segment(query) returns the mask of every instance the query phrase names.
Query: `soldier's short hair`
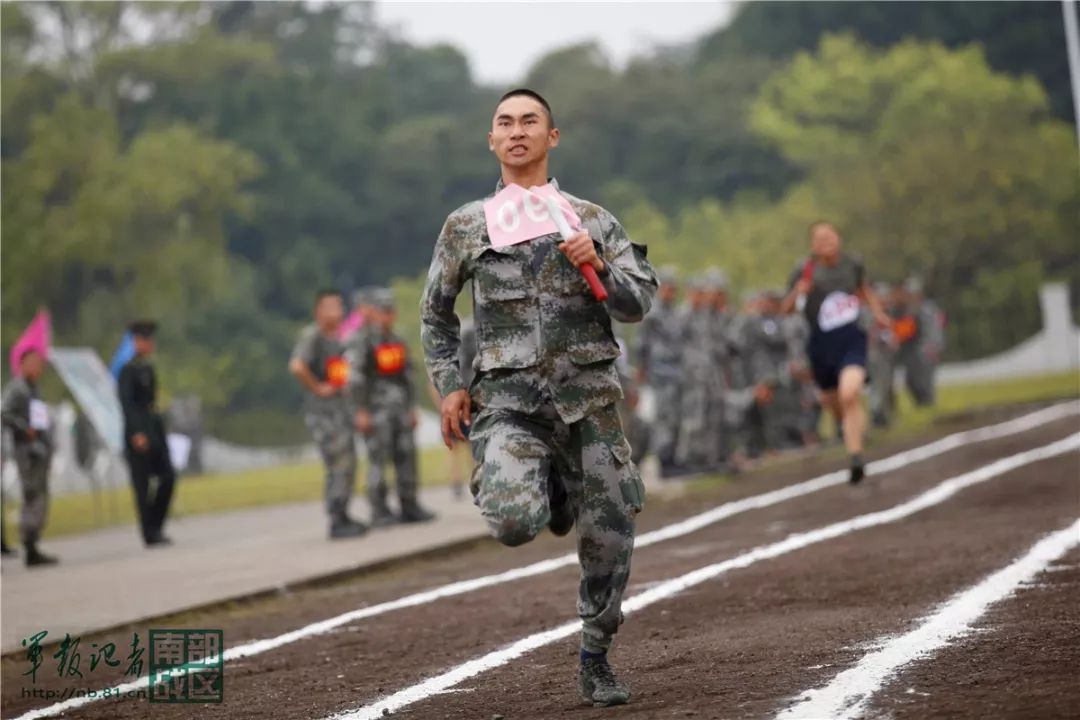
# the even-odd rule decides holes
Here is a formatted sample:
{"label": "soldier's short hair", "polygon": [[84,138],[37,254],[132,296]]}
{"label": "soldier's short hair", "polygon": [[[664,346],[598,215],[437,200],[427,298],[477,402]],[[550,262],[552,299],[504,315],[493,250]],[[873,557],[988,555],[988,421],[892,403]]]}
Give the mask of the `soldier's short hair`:
{"label": "soldier's short hair", "polygon": [[523,87],[518,87],[507,92],[498,100],[497,107],[506,100],[513,97],[522,96],[529,97],[540,103],[544,109],[549,121],[549,126],[554,129],[555,125],[552,110],[547,100],[537,92],[531,89]]}
{"label": "soldier's short hair", "polygon": [[325,298],[334,297],[344,300],[343,293],[339,290],[332,288],[321,288],[316,291],[314,304],[318,306]]}

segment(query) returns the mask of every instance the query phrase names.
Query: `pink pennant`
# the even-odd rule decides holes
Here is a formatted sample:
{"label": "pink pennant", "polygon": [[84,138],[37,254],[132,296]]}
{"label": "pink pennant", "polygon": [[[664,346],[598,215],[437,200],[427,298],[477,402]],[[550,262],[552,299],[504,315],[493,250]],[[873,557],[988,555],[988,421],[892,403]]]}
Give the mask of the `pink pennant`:
{"label": "pink pennant", "polygon": [[339,328],[338,335],[340,340],[345,341],[364,325],[364,318],[358,310],[354,309],[343,321]]}
{"label": "pink pennant", "polygon": [[517,184],[511,184],[483,204],[489,237],[493,247],[505,247],[525,242],[546,235],[559,233],[543,199],[552,196],[558,203],[572,229],[580,229],[582,222],[565,199],[550,183],[527,190]]}
{"label": "pink pennant", "polygon": [[51,322],[49,313],[45,310],[40,310],[12,348],[9,359],[13,374],[19,376],[19,359],[27,350],[36,350],[43,358],[48,359],[51,342]]}

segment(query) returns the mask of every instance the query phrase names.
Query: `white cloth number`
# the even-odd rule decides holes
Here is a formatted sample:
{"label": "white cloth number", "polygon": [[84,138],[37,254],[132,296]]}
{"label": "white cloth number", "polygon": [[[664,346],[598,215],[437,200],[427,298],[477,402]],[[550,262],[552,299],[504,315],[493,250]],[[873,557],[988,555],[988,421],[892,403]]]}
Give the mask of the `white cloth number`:
{"label": "white cloth number", "polygon": [[860,301],[856,296],[840,291],[834,291],[826,297],[820,308],[818,316],[818,324],[821,330],[826,332],[836,329],[854,322],[858,319],[860,310]]}
{"label": "white cloth number", "polygon": [[47,404],[40,400],[32,399],[30,402],[29,412],[31,428],[35,430],[48,430],[50,426],[50,419]]}

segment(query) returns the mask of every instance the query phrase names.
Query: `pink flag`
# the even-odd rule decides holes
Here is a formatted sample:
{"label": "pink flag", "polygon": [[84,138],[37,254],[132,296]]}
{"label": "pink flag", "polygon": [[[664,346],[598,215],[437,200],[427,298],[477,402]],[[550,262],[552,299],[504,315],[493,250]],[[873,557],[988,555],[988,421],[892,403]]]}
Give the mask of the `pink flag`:
{"label": "pink flag", "polygon": [[559,233],[543,198],[552,197],[557,201],[571,228],[581,228],[581,222],[566,199],[550,184],[526,190],[517,184],[510,184],[492,198],[484,203],[484,209],[489,238],[494,247],[504,247],[525,242],[546,235]]}
{"label": "pink flag", "polygon": [[48,358],[51,341],[51,323],[49,314],[47,310],[40,310],[13,347],[10,354],[10,362],[13,374],[17,376],[19,372],[19,359],[27,350],[36,350],[44,359]]}
{"label": "pink flag", "polygon": [[340,340],[345,341],[364,325],[364,319],[358,310],[354,309],[343,321],[339,328],[338,335]]}

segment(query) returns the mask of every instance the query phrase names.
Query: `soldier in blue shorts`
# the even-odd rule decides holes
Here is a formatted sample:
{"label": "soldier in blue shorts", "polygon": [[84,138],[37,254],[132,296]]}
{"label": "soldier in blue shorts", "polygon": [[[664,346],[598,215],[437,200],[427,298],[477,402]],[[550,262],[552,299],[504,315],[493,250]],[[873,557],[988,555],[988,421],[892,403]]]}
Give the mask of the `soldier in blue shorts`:
{"label": "soldier in blue shorts", "polygon": [[865,475],[862,454],[866,420],[860,396],[867,379],[867,333],[860,323],[861,308],[864,302],[879,325],[887,328],[892,322],[866,280],[864,266],[858,258],[842,251],[842,239],[832,223],[818,221],[809,228],[811,254],[793,273],[782,306],[783,312],[791,312],[800,306],[811,328],[807,349],[815,381],[822,393],[822,403],[834,416],[842,427],[845,446],[850,456],[850,481],[857,484]]}

